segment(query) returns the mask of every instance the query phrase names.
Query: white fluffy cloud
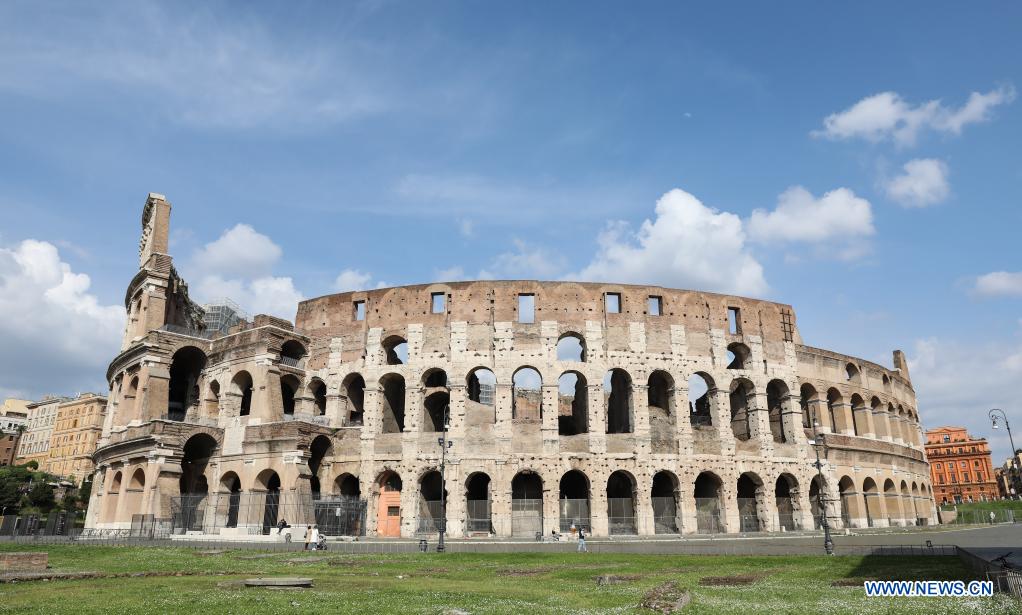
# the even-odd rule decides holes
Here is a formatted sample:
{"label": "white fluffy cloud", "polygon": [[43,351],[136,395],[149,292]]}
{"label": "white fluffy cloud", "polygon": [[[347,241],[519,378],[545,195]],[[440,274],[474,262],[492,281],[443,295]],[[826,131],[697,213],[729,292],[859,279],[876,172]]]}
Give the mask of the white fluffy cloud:
{"label": "white fluffy cloud", "polygon": [[56,246],[48,242],[26,240],[10,248],[0,248],[0,337],[3,341],[3,351],[0,355],[0,396],[38,397],[45,393],[65,393],[91,389],[99,391],[105,390],[105,369],[110,359],[117,354],[123,332],[125,312],[121,305],[102,305],[96,296],[88,292],[91,282],[88,275],[73,272],[69,264],[63,261]]}
{"label": "white fluffy cloud", "polygon": [[994,449],[994,462],[996,466],[1010,453],[1010,444],[1004,430],[994,431],[990,429],[989,410],[996,407],[1011,409],[1017,398],[1016,384],[1022,376],[1022,352],[1017,338],[1013,343],[992,343],[984,345],[969,345],[936,338],[917,340],[909,357],[909,369],[914,388],[917,392],[920,417],[927,428],[945,425],[966,426],[973,434],[988,437]]}
{"label": "white fluffy cloud", "polygon": [[224,232],[217,240],[207,244],[195,252],[191,260],[191,271],[198,272],[198,278],[189,280],[194,291],[195,298],[203,302],[215,301],[222,298],[230,298],[252,314],[264,313],[293,320],[297,311],[297,303],[305,297],[295,287],[291,277],[273,277],[272,269],[282,256],[282,250],[269,237],[258,232],[249,225],[239,224]]}
{"label": "white fluffy cloud", "polygon": [[768,288],[761,265],[748,251],[742,221],[737,215],[707,207],[694,196],[680,189],[675,189],[661,196],[656,205],[656,219],[644,221],[639,229],[633,232],[624,222],[610,223],[598,239],[598,251],[592,261],[580,271],[567,277],[582,280],[602,280],[654,284],[761,296]]}
{"label": "white fluffy cloud", "polygon": [[352,269],[344,269],[336,278],[334,284],[334,289],[339,292],[345,292],[365,290],[369,285],[372,278],[371,274]]}
{"label": "white fluffy cloud", "polygon": [[257,232],[248,224],[238,224],[227,230],[216,240],[207,244],[195,254],[195,260],[201,266],[203,271],[211,271],[219,274],[243,276],[264,275],[270,272],[273,266],[282,256],[282,249],[267,236]]}
{"label": "white fluffy cloud", "polygon": [[771,211],[757,209],[753,211],[748,222],[749,235],[752,240],[763,243],[776,242],[835,243],[843,244],[849,241],[870,236],[875,233],[871,204],[847,188],[839,188],[826,193],[818,199],[802,186],[794,186],[779,195],[776,208]]}
{"label": "white fluffy cloud", "polygon": [[925,130],[957,135],[968,125],[988,120],[994,107],[1012,102],[1015,97],[1015,89],[1010,86],[1003,86],[986,93],[973,92],[965,104],[957,109],[944,106],[940,100],[933,100],[917,105],[910,104],[894,92],[883,92],[865,98],[843,111],[829,115],[824,120],[824,129],[811,132],[813,136],[837,140],[860,138],[873,142],[889,140],[903,146],[913,145],[921,132]]}
{"label": "white fluffy cloud", "polygon": [[998,271],[982,275],[977,278],[973,289],[976,294],[987,296],[1022,296],[1022,272],[1016,272]]}
{"label": "white fluffy cloud", "polygon": [[950,193],[950,185],[948,181],[949,170],[946,163],[937,159],[914,159],[903,165],[903,173],[885,182],[883,186],[885,191],[889,198],[907,207],[923,207],[944,201]]}

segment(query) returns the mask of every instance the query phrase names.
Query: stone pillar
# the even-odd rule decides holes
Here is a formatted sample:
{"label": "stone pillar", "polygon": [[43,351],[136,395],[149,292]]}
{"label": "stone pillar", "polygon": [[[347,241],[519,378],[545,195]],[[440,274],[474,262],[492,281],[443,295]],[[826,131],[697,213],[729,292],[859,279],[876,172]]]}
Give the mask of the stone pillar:
{"label": "stone pillar", "polygon": [[810,412],[810,416],[819,424],[815,426],[818,433],[837,433],[830,421],[830,417],[825,400],[819,399],[814,399],[807,402]]}
{"label": "stone pillar", "polygon": [[736,489],[737,479],[728,473],[721,477],[722,483],[720,491],[720,497],[721,520],[725,533],[739,533],[741,528],[740,517],[737,500],[737,491]]}
{"label": "stone pillar", "polygon": [[833,404],[833,413],[838,424],[835,431],[845,435],[854,435],[854,429],[851,405],[843,401],[842,402]]}
{"label": "stone pillar", "polygon": [[791,444],[805,443],[806,440],[801,420],[802,416],[800,405],[800,396],[796,394],[788,394],[780,399],[781,407],[781,426],[785,441]]}
{"label": "stone pillar", "polygon": [[[690,417],[688,392],[688,385],[687,381],[676,385],[672,392],[673,404],[672,412],[675,423],[675,434],[677,446],[676,453],[681,457],[687,457],[694,454],[693,437],[693,430]],[[680,373],[680,370],[674,370],[675,373]]]}
{"label": "stone pillar", "polygon": [[[814,529],[815,521],[813,517],[811,496],[809,495],[810,487],[803,488],[801,482],[791,493],[791,498],[795,509],[794,514],[794,519],[799,529],[806,530],[810,530]],[[822,485],[819,496],[822,502],[826,499]]]}
{"label": "stone pillar", "polygon": [[283,400],[281,392],[280,371],[276,366],[259,366],[253,372],[253,391],[250,416],[262,423],[279,421],[283,421]]}
{"label": "stone pillar", "polygon": [[335,428],[343,427],[347,425],[347,417],[345,413],[346,407],[342,400],[342,394],[336,392],[329,392],[326,396],[326,416],[329,422],[329,426]]}
{"label": "stone pillar", "polygon": [[639,477],[635,477],[637,482],[632,495],[633,499],[636,517],[636,527],[638,535],[642,536],[655,535],[655,530],[654,513],[652,505],[651,494],[651,485],[647,484],[643,484]]}
{"label": "stone pillar", "polygon": [[591,531],[594,536],[598,536],[605,537],[609,535],[608,504],[606,490],[607,486],[606,477],[601,474],[591,480],[590,487],[590,515],[592,526]]}
{"label": "stone pillar", "polygon": [[543,515],[542,530],[544,535],[549,535],[552,530],[560,530],[559,480],[559,476],[554,479],[543,480]]}
{"label": "stone pillar", "polygon": [[888,413],[884,410],[882,406],[878,406],[876,409],[872,409],[873,421],[875,437],[878,439],[890,442],[892,441],[890,430],[890,423],[888,417]]}
{"label": "stone pillar", "polygon": [[648,457],[651,447],[651,440],[648,401],[648,384],[637,384],[632,383],[632,423],[635,448],[640,458]]}
{"label": "stone pillar", "polygon": [[513,428],[513,385],[512,381],[501,382],[499,375],[495,388],[495,421],[493,432],[497,445],[495,452],[500,455],[510,454]]}
{"label": "stone pillar", "polygon": [[606,410],[602,382],[594,384],[587,384],[587,395],[590,453],[597,455],[606,454]]}
{"label": "stone pillar", "polygon": [[559,451],[559,437],[558,420],[559,406],[558,402],[559,386],[556,381],[554,384],[543,384],[541,388],[541,426],[542,450],[545,455],[556,455]]}
{"label": "stone pillar", "polygon": [[775,496],[773,487],[769,484],[765,484],[758,489],[756,494],[757,508],[757,515],[761,531],[774,532],[779,531],[779,522]]}
{"label": "stone pillar", "polygon": [[678,491],[677,500],[680,513],[681,521],[679,525],[679,530],[683,535],[694,534],[698,532],[698,518],[694,492],[694,488],[695,476],[685,474],[679,477],[680,486]]}
{"label": "stone pillar", "polygon": [[[491,477],[491,521],[495,536],[503,538],[510,537],[512,532],[512,497],[510,480],[505,483],[497,480],[502,476],[499,470],[495,476]],[[503,484],[507,487],[497,487]],[[544,484],[544,497],[546,494]]]}
{"label": "stone pillar", "polygon": [[770,428],[768,404],[765,392],[755,392],[747,397],[747,409],[750,434],[750,440],[757,442],[761,455],[765,457],[773,456],[774,445],[772,432]]}
{"label": "stone pillar", "polygon": [[142,397],[141,407],[137,415],[140,422],[166,418],[168,414],[169,388],[170,375],[168,366],[161,363],[143,363],[140,373],[140,389],[139,393]]}
{"label": "stone pillar", "polygon": [[461,474],[460,464],[448,461],[445,468],[445,487],[447,491],[446,511],[447,535],[452,538],[460,538],[466,535],[465,521],[467,516],[467,496],[465,486],[465,478]]}
{"label": "stone pillar", "polygon": [[449,436],[451,439],[462,440],[465,438],[466,428],[466,413],[467,385],[463,383],[453,385],[448,383],[449,397]]}
{"label": "stone pillar", "polygon": [[713,425],[717,432],[722,456],[733,456],[735,452],[735,439],[731,428],[730,405],[730,397],[727,390],[711,389],[708,394]]}
{"label": "stone pillar", "polygon": [[853,408],[853,419],[859,427],[859,435],[863,437],[875,438],[876,434],[871,411],[864,405],[857,408]]}
{"label": "stone pillar", "polygon": [[364,393],[363,404],[363,439],[369,438],[371,440],[374,435],[382,433],[383,425],[382,417],[383,415],[383,394],[382,389],[378,383],[367,383]]}

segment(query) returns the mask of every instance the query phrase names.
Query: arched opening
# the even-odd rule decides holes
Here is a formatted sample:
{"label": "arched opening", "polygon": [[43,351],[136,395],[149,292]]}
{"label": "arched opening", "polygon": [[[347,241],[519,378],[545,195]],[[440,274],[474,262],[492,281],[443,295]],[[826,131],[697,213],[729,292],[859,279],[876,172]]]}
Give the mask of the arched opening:
{"label": "arched opening", "polygon": [[465,405],[465,419],[466,427],[478,430],[495,423],[495,409],[496,377],[492,371],[483,367],[478,367],[469,372],[466,380],[468,400]]}
{"label": "arched opening", "polygon": [[559,484],[559,532],[570,532],[572,527],[591,529],[589,481],[585,474],[577,470],[572,470],[565,473],[561,478]]}
{"label": "arched opening", "polygon": [[558,380],[558,433],[562,436],[570,436],[588,432],[588,416],[587,389],[585,377],[581,373],[572,371],[561,375]]}
{"label": "arched opening", "polygon": [[203,510],[208,493],[208,482],[205,474],[209,460],[215,453],[218,444],[209,434],[196,434],[188,439],[184,445],[181,466],[182,471],[179,481],[179,502],[177,519],[174,519],[174,528],[183,531],[203,531]]}
{"label": "arched opening", "polygon": [[379,491],[378,500],[377,535],[381,537],[401,537],[401,498],[402,482],[400,477],[396,472],[386,471],[379,477],[378,482]]}
{"label": "arched opening", "polygon": [[[813,520],[813,525],[814,529],[818,529],[822,528],[822,524],[824,512],[821,484],[820,478],[817,476],[812,479],[809,492],[810,510]],[[849,527],[847,524],[843,527]]]}
{"label": "arched opening", "polygon": [[296,405],[295,400],[296,392],[301,388],[301,383],[297,377],[290,374],[288,374],[280,377],[280,387],[282,403],[282,410],[284,415],[294,415]]}
{"label": "arched opening", "polygon": [[124,419],[123,423],[126,424],[137,416],[137,402],[139,382],[138,376],[133,376],[130,380],[128,386],[121,397],[123,398],[121,412]]}
{"label": "arched opening", "polygon": [[490,478],[486,473],[478,472],[470,475],[466,483],[466,533],[479,533],[492,534],[491,513]]}
{"label": "arched opening", "polygon": [[349,473],[343,473],[336,478],[334,482],[334,494],[343,498],[359,499],[361,495],[360,485],[357,477]]}
{"label": "arched opening", "polygon": [[366,386],[364,378],[358,373],[347,375],[343,383],[347,405],[347,415],[348,425],[353,426],[359,426],[363,425],[364,417],[364,394]]}
{"label": "arched opening", "polygon": [[672,453],[677,451],[675,421],[674,392],[674,380],[666,371],[656,370],[650,374],[647,383],[647,403],[652,453]]}
{"label": "arched opening", "polygon": [[417,533],[426,534],[438,532],[443,522],[442,497],[446,498],[443,482],[439,472],[432,470],[424,474],[420,480],[417,525]]}
{"label": "arched opening", "polygon": [[382,433],[401,433],[404,429],[405,389],[405,381],[403,377],[397,374],[392,373],[381,377],[380,384],[383,394]]}
{"label": "arched opening", "polygon": [[140,491],[144,490],[146,481],[145,477],[145,473],[143,469],[139,468],[138,467],[132,475],[129,485],[130,490]]}
{"label": "arched opening", "polygon": [[573,332],[562,335],[558,341],[556,348],[557,360],[564,361],[585,362],[586,358],[586,348],[584,338],[579,334]]}
{"label": "arched opening", "polygon": [[513,374],[512,417],[515,421],[525,423],[537,423],[541,421],[542,415],[542,379],[540,373],[532,367],[521,367]]}
{"label": "arched opening", "polygon": [[306,348],[299,342],[295,340],[289,340],[282,345],[280,354],[281,356],[281,363],[293,367],[301,367],[301,359],[305,357],[307,353]]}
{"label": "arched opening", "polygon": [[915,525],[921,526],[926,525],[926,521],[923,506],[921,500],[920,492],[917,484],[914,481],[911,485],[912,510],[915,520]]}
{"label": "arched opening", "polygon": [[142,507],[143,493],[146,482],[145,471],[141,468],[136,468],[130,476],[124,495],[125,500],[123,507],[127,517],[129,517],[143,512]]}
{"label": "arched opening", "polygon": [[856,488],[854,481],[849,476],[843,476],[840,480],[838,484],[842,523],[844,528],[851,528],[853,525],[853,519],[858,520],[862,520],[862,515],[858,503]]}
{"label": "arched opening", "polygon": [[310,456],[308,464],[310,471],[312,475],[310,479],[310,488],[313,499],[319,499],[321,490],[321,486],[319,474],[324,459],[332,454],[332,443],[329,437],[322,435],[318,435],[312,442],[310,446]]}
{"label": "arched opening", "polygon": [[637,534],[637,528],[635,514],[635,481],[629,473],[622,471],[615,471],[610,475],[607,485],[607,503],[608,527],[610,535],[627,534]]}
{"label": "arched opening", "polygon": [[425,413],[423,424],[423,431],[430,432],[443,432],[449,420],[449,405],[450,397],[447,385],[447,376],[445,371],[441,369],[430,369],[423,375],[423,406]]}
{"label": "arched opening", "polygon": [[861,381],[860,372],[858,368],[853,363],[848,363],[845,368],[846,377],[846,381],[853,384],[859,384]]}
{"label": "arched opening", "polygon": [[789,401],[789,389],[786,383],[776,379],[769,382],[767,388],[767,399],[769,420],[772,438],[774,442],[783,443],[788,439],[785,430],[783,415]]}
{"label": "arched opening", "polygon": [[246,416],[251,413],[251,409],[253,389],[253,383],[251,375],[246,371],[240,371],[232,378],[231,385],[231,394],[241,399],[239,400],[239,416]]}
{"label": "arched opening", "polygon": [[676,475],[668,471],[660,471],[655,474],[652,481],[651,500],[654,517],[654,534],[677,534],[681,525],[678,513],[680,509],[678,500],[679,490],[679,482]]}
{"label": "arched opening", "polygon": [[887,374],[883,374],[882,379],[882,386],[884,391],[890,393],[891,389],[891,380]]}
{"label": "arched opening", "polygon": [[832,433],[839,433],[843,432],[845,426],[840,407],[843,402],[843,398],[837,389],[832,388],[828,390],[827,399],[827,414]]}
{"label": "arched opening", "polygon": [[888,426],[884,413],[884,409],[881,400],[875,396],[871,398],[870,407],[874,429],[874,437],[878,439],[882,439],[889,436]]}
{"label": "arched opening", "polygon": [[697,372],[688,379],[688,393],[691,425],[695,428],[711,428],[713,424],[710,399],[716,392],[716,387],[712,378],[705,373]]}
{"label": "arched opening", "polygon": [[205,402],[204,415],[207,417],[217,417],[219,413],[220,389],[220,384],[215,379],[209,383],[207,395]]}
{"label": "arched opening", "polygon": [[901,510],[900,499],[894,482],[890,479],[886,479],[884,486],[884,501],[889,528],[896,525],[895,521],[900,521],[903,517]]}
{"label": "arched opening", "polygon": [[859,436],[866,434],[869,430],[865,404],[863,398],[857,394],[853,394],[850,400],[851,406],[853,434]]}
{"label": "arched opening", "polygon": [[775,486],[775,499],[778,516],[778,527],[783,531],[794,531],[799,529],[799,521],[796,517],[796,498],[798,483],[794,476],[786,473],[780,475],[777,480]]}
{"label": "arched opening", "polygon": [[904,525],[916,525],[914,506],[914,502],[911,498],[907,482],[902,479],[900,486],[900,501],[901,515]]}
{"label": "arched opening", "polygon": [[754,474],[747,472],[741,475],[737,482],[737,500],[741,532],[758,532],[761,528],[761,524],[758,506],[757,497],[761,493],[762,481]]}
{"label": "arched opening", "polygon": [[256,478],[257,489],[263,492],[264,496],[262,531],[263,535],[269,535],[272,528],[277,525],[281,503],[281,482],[279,476],[275,471],[267,469],[262,471]]}
{"label": "arched opening", "polygon": [[802,426],[807,437],[812,438],[816,428],[819,426],[819,418],[816,414],[817,410],[818,394],[815,388],[810,384],[806,383],[801,385],[800,390],[800,406],[802,417]]}
{"label": "arched opening", "polygon": [[875,481],[871,477],[867,477],[863,483],[863,493],[865,504],[866,519],[868,527],[874,527],[878,519],[882,518],[882,504],[880,500],[881,496]]}
{"label": "arched opening", "polygon": [[512,514],[512,536],[532,538],[543,533],[543,486],[541,476],[528,470],[516,474],[513,478],[511,484]]}
{"label": "arched opening", "polygon": [[732,343],[727,346],[727,369],[737,370],[750,369],[751,350],[743,343]]}
{"label": "arched opening", "polygon": [[105,522],[112,522],[117,521],[116,517],[122,484],[123,476],[121,471],[117,471],[112,477],[106,490],[103,503],[103,518]]}
{"label": "arched opening", "polygon": [[750,414],[750,397],[754,392],[752,383],[744,379],[737,379],[732,382],[730,393],[731,426],[735,438],[740,441],[747,441],[751,437]]}
{"label": "arched opening", "polygon": [[314,414],[320,416],[325,416],[326,413],[327,399],[326,393],[327,391],[325,383],[318,379],[313,379],[310,384],[309,391],[313,400]]}
{"label": "arched opening", "polygon": [[241,481],[237,474],[233,472],[227,472],[222,477],[220,483],[220,493],[227,495],[227,507],[225,523],[225,527],[230,528],[236,528],[238,524],[241,500]]}
{"label": "arched opening", "polygon": [[173,356],[170,369],[170,377],[168,399],[168,419],[174,421],[183,421],[189,409],[198,404],[199,398],[199,377],[206,364],[207,356],[198,348],[187,346],[178,350]]}
{"label": "arched opening", "polygon": [[718,476],[710,472],[703,472],[698,475],[694,485],[694,494],[697,516],[697,532],[702,533],[720,533],[724,531],[721,521],[721,508],[720,497],[722,484]]}
{"label": "arched opening", "polygon": [[631,378],[625,370],[616,367],[606,373],[603,384],[606,409],[606,433],[610,434],[625,433],[632,433],[634,429],[633,418],[632,393],[632,385]]}
{"label": "arched opening", "polygon": [[385,353],[386,363],[390,365],[397,365],[406,364],[408,359],[408,347],[406,339],[400,336],[394,335],[385,339],[382,344]]}

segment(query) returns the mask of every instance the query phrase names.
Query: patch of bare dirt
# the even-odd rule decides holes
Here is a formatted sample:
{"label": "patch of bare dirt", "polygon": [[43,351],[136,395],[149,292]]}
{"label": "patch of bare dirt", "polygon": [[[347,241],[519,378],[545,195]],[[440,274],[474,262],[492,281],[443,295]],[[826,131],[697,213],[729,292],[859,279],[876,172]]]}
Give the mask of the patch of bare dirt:
{"label": "patch of bare dirt", "polygon": [[679,587],[676,582],[670,581],[657,586],[646,593],[640,606],[658,613],[669,614],[677,612],[685,608],[691,602],[691,596],[687,591]]}
{"label": "patch of bare dirt", "polygon": [[537,576],[541,574],[545,574],[550,572],[554,569],[550,567],[540,567],[538,568],[529,568],[525,569],[517,568],[507,568],[496,571],[499,576],[526,577]]}
{"label": "patch of bare dirt", "polygon": [[699,585],[704,586],[737,586],[750,585],[761,579],[765,575],[733,575],[729,576],[718,576],[704,577],[699,580]]}
{"label": "patch of bare dirt", "polygon": [[600,575],[593,578],[598,586],[619,584],[627,582],[642,579],[642,575],[633,574],[617,575],[608,574],[606,575]]}

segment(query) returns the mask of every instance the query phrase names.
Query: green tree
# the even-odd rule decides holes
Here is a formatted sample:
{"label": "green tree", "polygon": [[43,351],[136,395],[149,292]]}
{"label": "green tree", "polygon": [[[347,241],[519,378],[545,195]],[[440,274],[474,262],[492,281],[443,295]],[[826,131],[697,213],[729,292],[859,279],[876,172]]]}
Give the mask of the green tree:
{"label": "green tree", "polygon": [[21,490],[28,482],[33,474],[28,469],[23,466],[8,467],[0,468],[0,507],[7,507],[9,513],[20,508],[22,496]]}
{"label": "green tree", "polygon": [[48,511],[54,507],[55,503],[54,489],[44,481],[37,481],[33,486],[28,495],[30,501],[33,506],[44,512]]}

